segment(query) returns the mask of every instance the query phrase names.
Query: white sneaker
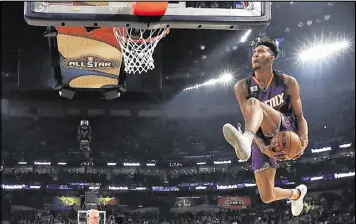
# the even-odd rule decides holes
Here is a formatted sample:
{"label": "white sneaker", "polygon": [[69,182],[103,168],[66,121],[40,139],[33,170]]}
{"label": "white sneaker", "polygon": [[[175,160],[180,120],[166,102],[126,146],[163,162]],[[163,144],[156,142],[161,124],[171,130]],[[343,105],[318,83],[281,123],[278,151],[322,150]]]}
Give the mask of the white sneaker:
{"label": "white sneaker", "polygon": [[251,155],[251,150],[252,140],[251,140],[246,136],[242,133],[241,129],[237,130],[234,126],[228,123],[223,126],[223,133],[225,138],[228,143],[232,145],[235,149],[236,154],[239,159],[244,161],[249,159]]}
{"label": "white sneaker", "polygon": [[307,192],[307,186],[303,184],[296,187],[300,192],[300,196],[299,198],[295,200],[291,200],[291,211],[293,216],[299,216],[303,210],[304,205],[304,201],[303,200]]}

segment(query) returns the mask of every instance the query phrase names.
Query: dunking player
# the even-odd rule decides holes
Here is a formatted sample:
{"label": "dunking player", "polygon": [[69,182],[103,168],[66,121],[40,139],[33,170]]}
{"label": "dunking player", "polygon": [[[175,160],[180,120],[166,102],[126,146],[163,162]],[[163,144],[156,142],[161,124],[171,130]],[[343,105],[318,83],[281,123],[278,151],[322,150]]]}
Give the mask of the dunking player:
{"label": "dunking player", "polygon": [[225,138],[235,149],[237,157],[241,160],[248,160],[252,153],[252,165],[255,172],[256,183],[263,203],[268,203],[279,200],[290,199],[291,203],[292,215],[299,216],[303,209],[303,199],[306,194],[308,188],[304,185],[300,185],[293,189],[283,189],[275,186],[276,160],[284,160],[283,152],[273,152],[272,148],[277,146],[276,142],[271,140],[279,131],[288,130],[296,131],[301,140],[302,146],[302,151],[294,159],[298,158],[303,154],[308,142],[308,131],[307,122],[303,115],[298,83],[295,78],[285,74],[281,74],[277,71],[272,69],[273,62],[278,55],[278,48],[274,41],[259,41],[255,46],[252,58],[253,75],[237,82],[234,87],[236,96],[245,121],[245,132],[243,133],[230,124],[223,125],[223,133]]}

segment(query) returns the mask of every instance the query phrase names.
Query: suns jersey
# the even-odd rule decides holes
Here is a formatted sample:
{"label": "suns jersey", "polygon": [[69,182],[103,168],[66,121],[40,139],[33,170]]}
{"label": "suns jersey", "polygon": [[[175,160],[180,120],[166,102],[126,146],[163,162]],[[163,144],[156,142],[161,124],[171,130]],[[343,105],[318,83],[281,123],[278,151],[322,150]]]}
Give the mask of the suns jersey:
{"label": "suns jersey", "polygon": [[[253,97],[279,111],[285,116],[289,116],[296,126],[295,120],[296,121],[294,113],[291,104],[290,97],[287,92],[287,87],[284,81],[284,76],[279,72],[273,69],[273,76],[267,85],[267,87],[265,90],[260,87],[258,81],[255,77],[255,74],[253,74],[246,79],[248,95],[248,99]],[[258,134],[262,134],[261,129],[258,132]]]}
{"label": "suns jersey", "polygon": [[266,90],[263,90],[259,85],[259,83],[254,74],[246,79],[248,95],[248,99],[253,97],[279,111],[286,116],[292,116],[293,112],[290,100],[290,97],[287,92],[287,87],[284,82],[284,78],[282,74],[275,70],[273,70],[273,76],[271,80],[267,84]]}

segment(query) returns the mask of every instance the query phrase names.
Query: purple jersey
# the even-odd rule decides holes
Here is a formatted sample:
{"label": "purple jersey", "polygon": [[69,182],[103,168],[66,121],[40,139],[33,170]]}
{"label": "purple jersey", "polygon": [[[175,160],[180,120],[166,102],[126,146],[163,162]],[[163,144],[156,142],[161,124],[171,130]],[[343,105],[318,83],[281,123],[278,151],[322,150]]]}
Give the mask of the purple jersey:
{"label": "purple jersey", "polygon": [[[287,88],[283,80],[283,76],[279,72],[274,70],[273,72],[273,76],[267,85],[267,87],[265,90],[261,88],[258,81],[255,77],[254,74],[246,79],[248,90],[248,99],[253,97],[266,104],[281,112],[281,125],[278,131],[291,130],[296,130],[294,115],[290,101],[290,97],[287,93]],[[252,148],[252,163],[254,171],[260,171],[270,167],[276,168],[276,161],[270,158],[263,154],[255,143],[253,143]],[[261,129],[255,134],[262,139],[263,139],[266,145],[270,145],[270,139],[266,138],[263,134]]]}
{"label": "purple jersey", "polygon": [[248,98],[254,97],[260,101],[265,103],[270,106],[279,111],[283,114],[287,116],[291,116],[293,112],[290,102],[290,98],[286,91],[288,89],[285,85],[283,80],[283,76],[278,72],[274,70],[274,74],[270,83],[267,83],[267,89],[265,90],[261,89],[259,85],[258,81],[255,77],[254,74],[246,79],[247,84],[248,88]]}

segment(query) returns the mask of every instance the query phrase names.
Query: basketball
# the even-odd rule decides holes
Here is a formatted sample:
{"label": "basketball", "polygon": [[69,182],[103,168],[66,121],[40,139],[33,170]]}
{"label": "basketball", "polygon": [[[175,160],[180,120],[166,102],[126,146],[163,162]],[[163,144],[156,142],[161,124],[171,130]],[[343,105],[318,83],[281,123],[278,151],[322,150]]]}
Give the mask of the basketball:
{"label": "basketball", "polygon": [[272,140],[278,142],[278,146],[273,148],[274,153],[275,152],[279,152],[283,151],[285,154],[286,159],[289,160],[291,159],[301,151],[301,141],[299,137],[295,132],[291,131],[280,131]]}

